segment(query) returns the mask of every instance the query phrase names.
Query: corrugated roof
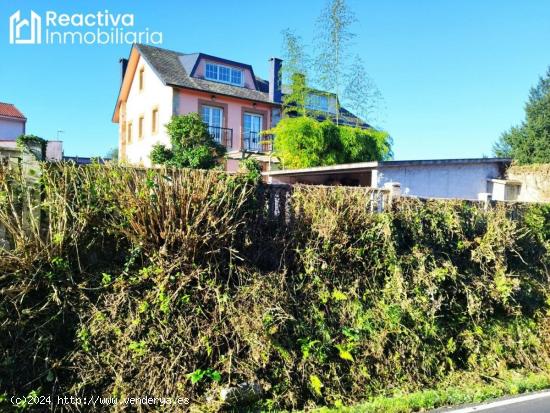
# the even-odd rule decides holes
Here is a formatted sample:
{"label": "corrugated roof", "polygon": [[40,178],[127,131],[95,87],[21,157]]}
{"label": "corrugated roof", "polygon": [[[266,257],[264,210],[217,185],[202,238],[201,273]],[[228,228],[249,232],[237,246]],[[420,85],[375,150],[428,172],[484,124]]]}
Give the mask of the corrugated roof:
{"label": "corrugated roof", "polygon": [[15,118],[19,119],[26,120],[26,118],[19,109],[16,108],[13,104],[0,102],[0,116],[7,117]]}

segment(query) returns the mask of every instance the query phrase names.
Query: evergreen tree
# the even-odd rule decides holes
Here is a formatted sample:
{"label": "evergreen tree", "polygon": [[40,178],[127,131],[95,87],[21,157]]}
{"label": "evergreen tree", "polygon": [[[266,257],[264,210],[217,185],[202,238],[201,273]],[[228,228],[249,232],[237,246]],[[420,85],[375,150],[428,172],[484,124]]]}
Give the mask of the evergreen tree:
{"label": "evergreen tree", "polygon": [[550,163],[550,67],[545,77],[541,77],[537,85],[530,90],[529,99],[525,106],[525,112],[526,116],[524,122],[519,126],[514,127],[502,134],[498,142],[494,145],[493,149],[495,156],[507,157],[511,157],[520,164],[541,163]]}

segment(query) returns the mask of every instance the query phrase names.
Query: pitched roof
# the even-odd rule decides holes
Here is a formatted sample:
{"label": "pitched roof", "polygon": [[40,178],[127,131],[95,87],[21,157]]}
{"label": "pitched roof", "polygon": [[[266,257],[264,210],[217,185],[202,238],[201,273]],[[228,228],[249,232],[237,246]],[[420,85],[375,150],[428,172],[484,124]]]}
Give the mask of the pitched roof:
{"label": "pitched roof", "polygon": [[170,86],[194,89],[212,93],[237,97],[262,102],[272,103],[269,98],[265,85],[266,81],[262,81],[258,88],[261,90],[256,90],[225,84],[192,77],[191,74],[198,60],[202,54],[199,53],[187,54],[142,44],[136,44],[135,46],[143,58],[148,62],[159,77],[165,84]]}
{"label": "pitched roof", "polygon": [[13,104],[0,102],[0,116],[5,117],[15,118],[19,119],[26,120],[26,118]]}

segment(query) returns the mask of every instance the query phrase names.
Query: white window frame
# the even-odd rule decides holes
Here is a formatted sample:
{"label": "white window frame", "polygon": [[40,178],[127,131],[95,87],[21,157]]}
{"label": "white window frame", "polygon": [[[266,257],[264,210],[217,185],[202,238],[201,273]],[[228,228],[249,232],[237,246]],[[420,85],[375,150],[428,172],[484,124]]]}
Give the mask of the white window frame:
{"label": "white window frame", "polygon": [[[238,69],[233,67],[216,63],[210,62],[205,62],[205,69],[204,73],[205,79],[235,86],[244,87],[244,72],[242,69]],[[229,70],[229,79],[228,81],[220,79],[220,70],[221,68]],[[232,82],[233,72],[239,72],[241,81],[240,83],[236,83]],[[212,66],[216,67],[215,74],[216,72],[216,77],[210,76],[209,77],[207,67]]]}

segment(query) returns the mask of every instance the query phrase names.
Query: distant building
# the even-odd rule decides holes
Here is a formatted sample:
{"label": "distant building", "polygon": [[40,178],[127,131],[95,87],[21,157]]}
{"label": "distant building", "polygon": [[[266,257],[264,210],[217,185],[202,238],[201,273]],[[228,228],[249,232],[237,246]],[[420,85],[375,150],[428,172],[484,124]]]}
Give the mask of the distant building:
{"label": "distant building", "polygon": [[[26,125],[27,119],[19,109],[12,104],[0,102],[0,149],[4,152],[2,156],[12,158],[19,157],[19,149],[15,140],[20,136],[26,134]],[[58,161],[62,160],[63,154],[63,141],[47,141],[45,157],[43,160],[52,161]]]}
{"label": "distant building", "polygon": [[361,186],[378,188],[399,187],[401,195],[428,198],[450,198],[474,200],[485,199],[505,200],[504,195],[496,191],[493,197],[494,181],[504,177],[506,169],[511,163],[511,159],[493,158],[466,159],[418,160],[367,162],[289,170],[272,171],[262,173],[269,183],[329,185]]}
{"label": "distant building", "polygon": [[19,109],[10,103],[0,102],[0,145],[4,147],[16,147],[15,141],[20,135],[24,135],[26,130],[26,123],[27,119]]}

